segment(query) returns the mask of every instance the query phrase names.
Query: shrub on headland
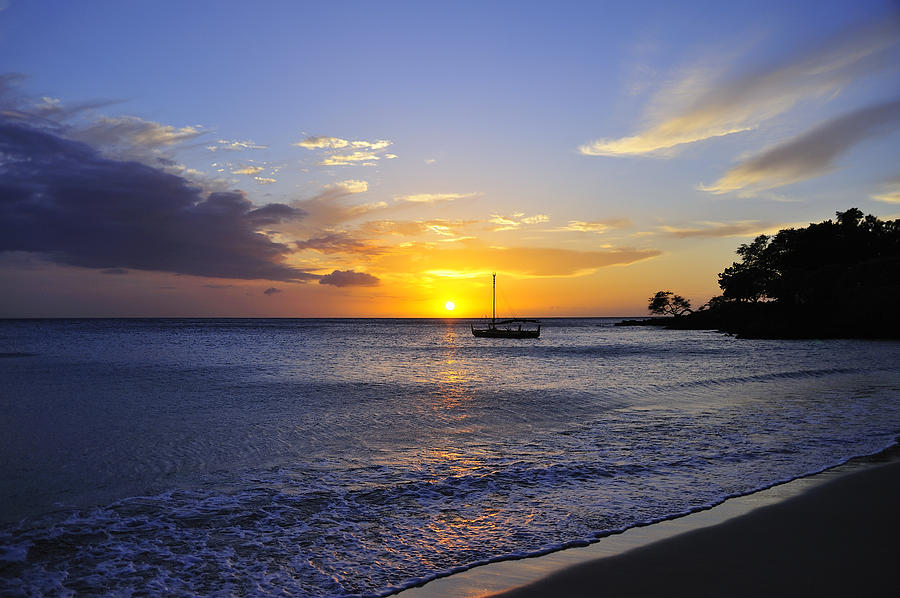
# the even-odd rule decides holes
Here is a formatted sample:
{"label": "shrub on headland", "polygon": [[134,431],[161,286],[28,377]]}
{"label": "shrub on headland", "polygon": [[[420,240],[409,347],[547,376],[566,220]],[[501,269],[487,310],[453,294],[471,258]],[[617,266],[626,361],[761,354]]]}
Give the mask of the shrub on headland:
{"label": "shrub on headland", "polygon": [[695,312],[668,320],[669,327],[683,329],[716,329],[746,337],[791,338],[863,337],[870,338],[900,338],[900,306],[893,302],[900,299],[900,220],[884,221],[853,208],[838,213],[835,221],[829,220],[800,229],[783,229],[773,236],[760,235],[751,243],[741,245],[736,252],[740,259],[717,276],[723,293]]}

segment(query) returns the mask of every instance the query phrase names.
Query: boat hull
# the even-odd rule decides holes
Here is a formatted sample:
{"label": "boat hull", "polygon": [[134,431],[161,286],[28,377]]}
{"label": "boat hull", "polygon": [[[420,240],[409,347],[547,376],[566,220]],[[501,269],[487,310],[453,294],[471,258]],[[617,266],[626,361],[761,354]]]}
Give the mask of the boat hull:
{"label": "boat hull", "polygon": [[524,330],[496,328],[478,328],[472,327],[472,333],[475,337],[486,338],[506,338],[519,339],[538,338],[540,334],[540,326],[535,330]]}

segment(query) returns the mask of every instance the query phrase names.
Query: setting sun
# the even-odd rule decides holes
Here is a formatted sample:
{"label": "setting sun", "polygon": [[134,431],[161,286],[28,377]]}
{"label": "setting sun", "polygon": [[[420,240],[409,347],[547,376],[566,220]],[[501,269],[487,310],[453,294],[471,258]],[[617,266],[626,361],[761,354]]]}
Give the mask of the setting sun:
{"label": "setting sun", "polygon": [[447,311],[453,311],[455,308],[455,303],[452,301],[447,301],[444,306]]}

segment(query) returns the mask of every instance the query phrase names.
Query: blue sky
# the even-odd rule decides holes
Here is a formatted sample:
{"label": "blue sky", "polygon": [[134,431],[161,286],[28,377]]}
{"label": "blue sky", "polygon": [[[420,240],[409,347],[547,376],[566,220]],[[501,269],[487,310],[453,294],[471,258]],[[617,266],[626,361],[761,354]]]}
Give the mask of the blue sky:
{"label": "blue sky", "polygon": [[[18,290],[0,303],[1,315],[441,315],[435,308],[454,298],[462,315],[478,314],[487,273],[498,269],[523,310],[542,315],[615,315],[641,313],[653,291],[669,287],[701,303],[717,292],[715,274],[732,262],[734,248],[758,233],[819,221],[853,205],[884,218],[900,214],[898,4],[889,2],[393,3],[67,2],[0,0],[0,73],[6,73],[2,108],[11,124],[86,145],[97,153],[88,159],[111,178],[137,162],[199,190],[180,199],[200,233],[206,221],[191,210],[214,193],[234,193],[230,205],[244,215],[268,204],[287,206],[277,219],[234,219],[230,247],[195,242],[139,229],[157,206],[150,198],[128,223],[151,257],[96,230],[87,244],[63,226],[55,240],[30,239],[0,246],[0,275]],[[273,263],[303,274],[292,278],[275,269],[205,267],[199,259],[165,259],[164,241],[209,255],[219,251],[235,264]],[[6,176],[26,184],[21,169],[7,168]],[[13,156],[29,156],[30,146],[6,151]],[[80,194],[68,206],[92,207]]]}

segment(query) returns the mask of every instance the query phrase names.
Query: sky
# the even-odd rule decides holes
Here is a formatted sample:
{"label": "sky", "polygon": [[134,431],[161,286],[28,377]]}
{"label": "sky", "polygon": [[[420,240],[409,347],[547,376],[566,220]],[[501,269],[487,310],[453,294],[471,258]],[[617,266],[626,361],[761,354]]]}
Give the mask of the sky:
{"label": "sky", "polygon": [[491,273],[497,272],[497,309],[503,316],[644,316],[649,296],[669,289],[700,305],[719,293],[717,274],[737,259],[734,250],[757,235],[825,220],[850,207],[890,220],[900,215],[900,3],[883,1],[709,2],[193,2],[0,0],[0,317],[480,317],[490,313]]}

